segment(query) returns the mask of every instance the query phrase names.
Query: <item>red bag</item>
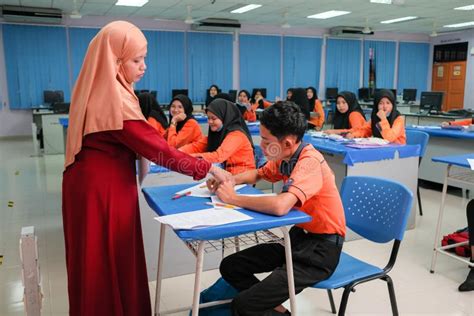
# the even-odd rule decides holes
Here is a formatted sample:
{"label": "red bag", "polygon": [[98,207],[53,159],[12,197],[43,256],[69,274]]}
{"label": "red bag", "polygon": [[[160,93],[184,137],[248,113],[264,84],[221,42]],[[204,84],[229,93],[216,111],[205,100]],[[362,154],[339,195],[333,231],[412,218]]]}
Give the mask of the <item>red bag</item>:
{"label": "red bag", "polygon": [[[442,246],[450,245],[462,242],[468,242],[469,240],[469,235],[468,230],[469,229],[466,228],[459,230],[451,234],[444,236],[441,242]],[[447,251],[456,253],[458,256],[467,257],[471,257],[471,249],[468,243],[467,244],[455,247],[456,248],[447,249]]]}

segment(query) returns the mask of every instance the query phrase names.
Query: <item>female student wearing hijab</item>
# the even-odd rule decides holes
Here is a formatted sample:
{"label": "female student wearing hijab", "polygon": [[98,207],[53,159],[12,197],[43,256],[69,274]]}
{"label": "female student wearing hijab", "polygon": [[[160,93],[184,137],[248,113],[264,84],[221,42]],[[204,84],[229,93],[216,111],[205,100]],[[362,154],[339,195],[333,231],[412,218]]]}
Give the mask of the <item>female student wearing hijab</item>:
{"label": "female student wearing hijab", "polygon": [[162,137],[166,134],[168,126],[168,121],[163,111],[159,105],[155,97],[151,94],[145,92],[138,95],[139,104],[142,112],[147,122],[155,128]]}
{"label": "female student wearing hijab", "polygon": [[400,144],[406,144],[406,139],[404,117],[397,111],[395,97],[392,91],[385,89],[381,89],[375,95],[374,100],[374,104],[370,121],[358,128],[352,128],[346,136],[347,138],[368,137],[372,136],[375,137],[382,138],[390,142]]}
{"label": "female student wearing hijab", "polygon": [[255,169],[255,163],[252,139],[246,124],[241,115],[236,105],[224,99],[216,99],[207,107],[206,112],[208,117],[209,125],[208,136],[202,138],[197,142],[181,147],[180,150],[193,156],[202,158],[207,161],[213,163],[223,163],[225,170],[233,174],[237,174],[248,170]]}
{"label": "female student wearing hijab", "polygon": [[214,99],[215,101],[216,96],[219,92],[220,90],[218,86],[214,84],[209,87],[209,92],[206,98],[205,106],[207,107]]}
{"label": "female student wearing hijab", "polygon": [[79,75],[72,93],[62,189],[62,206],[65,243],[70,315],[151,315],[151,308],[138,204],[138,196],[135,163],[137,154],[168,168],[191,176],[195,179],[203,179],[209,171],[224,181],[232,178],[226,172],[203,160],[196,159],[168,146],[164,138],[145,121],[132,85],[142,78],[146,70],[145,59],[147,48],[146,38],[138,28],[129,22],[115,21],[104,26],[90,43]]}
{"label": "female student wearing hijab", "polygon": [[295,104],[299,106],[305,117],[308,121],[310,118],[310,112],[312,109],[309,103],[309,101],[307,97],[306,90],[302,88],[294,88],[293,91],[290,101],[294,102]]}
{"label": "female student wearing hijab", "polygon": [[262,90],[258,89],[254,89],[252,93],[251,102],[253,108],[258,109],[256,108],[263,109],[264,109],[270,106],[272,103],[264,99],[263,93]]}
{"label": "female student wearing hijab", "polygon": [[249,122],[255,122],[257,117],[256,116],[256,109],[250,102],[250,93],[246,90],[241,90],[238,95],[238,100],[237,105],[242,114],[242,115],[244,119],[245,120]]}
{"label": "female student wearing hijab", "polygon": [[310,128],[313,127],[317,130],[321,130],[325,120],[325,116],[322,104],[320,100],[318,98],[316,89],[313,87],[308,87],[306,90],[308,101],[309,99],[309,107],[312,108],[310,111],[314,112],[310,114],[310,118],[308,122]]}
{"label": "female student wearing hijab", "polygon": [[291,98],[293,94],[293,90],[294,90],[293,88],[289,88],[287,89],[287,93],[286,100],[288,100],[288,102]]}
{"label": "female student wearing hijab", "polygon": [[351,92],[347,91],[343,91],[338,94],[336,106],[336,110],[333,121],[334,121],[334,129],[330,130],[325,130],[325,133],[330,134],[338,134],[347,133],[351,129],[356,129],[363,126],[366,122],[364,113],[362,109],[359,104],[355,94]]}
{"label": "female student wearing hijab", "polygon": [[178,148],[180,147],[198,140],[202,137],[201,129],[198,123],[194,118],[192,114],[193,110],[193,106],[191,101],[186,95],[176,95],[171,102],[169,107],[170,117],[170,125],[166,136],[168,144],[173,147]]}

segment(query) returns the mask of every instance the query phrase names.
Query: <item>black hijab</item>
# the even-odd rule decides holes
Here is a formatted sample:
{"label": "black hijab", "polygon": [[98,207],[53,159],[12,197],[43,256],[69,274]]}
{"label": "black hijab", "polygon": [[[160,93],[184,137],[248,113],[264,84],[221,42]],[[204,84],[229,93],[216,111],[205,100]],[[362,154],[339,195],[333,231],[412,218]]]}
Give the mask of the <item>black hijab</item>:
{"label": "black hijab", "polygon": [[167,118],[157,101],[155,97],[150,93],[141,93],[138,95],[139,103],[142,112],[146,119],[152,117],[160,123],[164,129],[167,129],[169,124]]}
{"label": "black hijab", "polygon": [[[251,102],[251,103],[255,103],[256,101],[256,95],[259,91],[263,98],[263,91],[260,89],[253,89],[252,93]],[[264,109],[264,106],[263,99],[260,99],[258,102],[258,108],[263,109]]]}
{"label": "black hijab", "polygon": [[209,127],[208,134],[208,140],[207,151],[210,152],[215,151],[222,143],[227,134],[233,131],[240,130],[246,135],[250,142],[253,148],[253,141],[247,126],[239,110],[235,104],[231,102],[224,99],[217,99],[212,102],[209,105],[206,109],[206,112],[210,111],[215,115],[222,121],[223,125],[220,131],[213,132]]}
{"label": "black hijab", "polygon": [[309,105],[314,108],[315,102],[318,98],[317,91],[315,88],[310,86],[310,87],[307,88],[306,91],[309,90],[310,90],[313,92],[313,96],[311,99],[307,99],[309,100]]}
{"label": "black hijab", "polygon": [[343,91],[338,93],[338,97],[342,97],[348,105],[348,111],[344,113],[339,112],[336,106],[334,118],[334,129],[351,129],[349,118],[350,114],[355,111],[360,113],[365,120],[365,115],[362,109],[359,104],[355,94],[351,92],[347,91]]}
{"label": "black hijab", "polygon": [[392,91],[387,89],[382,89],[375,93],[374,99],[374,103],[371,116],[371,123],[372,133],[374,137],[383,138],[377,125],[380,121],[380,119],[377,115],[379,102],[385,97],[393,104],[393,108],[390,114],[387,119],[391,127],[396,118],[401,115],[396,108],[396,102],[395,97]]}
{"label": "black hijab", "polygon": [[[186,118],[182,121],[178,122],[176,125],[176,131],[179,132],[187,121],[190,119],[194,119],[193,112],[193,106],[192,102],[186,95],[180,94],[174,97],[171,101],[169,105],[169,109],[171,108],[172,102],[176,100],[180,101],[184,109],[186,116]],[[169,116],[170,122],[172,119],[171,110]]]}
{"label": "black hijab", "polygon": [[308,121],[310,117],[310,112],[314,109],[314,103],[312,108],[311,106],[310,106],[308,98],[307,99],[306,89],[300,88],[294,88],[293,91],[292,97],[290,98],[290,102],[291,101],[298,105],[305,116],[305,117]]}
{"label": "black hijab", "polygon": [[[287,95],[288,95],[288,92],[291,92],[292,96],[294,92],[294,88],[288,88],[287,91]],[[290,101],[290,97],[289,99],[288,96],[287,97],[286,95],[286,100],[289,101]]]}
{"label": "black hijab", "polygon": [[[247,97],[249,104],[250,102],[250,93],[246,90],[240,90],[237,96],[237,100],[236,104],[238,108],[242,115],[248,110],[248,106],[244,104],[239,103],[238,98],[242,92],[243,93],[247,96]],[[250,107],[250,104],[249,105]]]}
{"label": "black hijab", "polygon": [[[218,95],[220,90],[218,86],[213,84],[209,88],[209,92],[206,98],[206,102],[205,103],[206,107],[214,100],[216,99],[217,95],[217,93]],[[210,92],[211,88],[214,88],[212,87],[216,88],[217,92],[216,96],[212,97],[210,96]]]}

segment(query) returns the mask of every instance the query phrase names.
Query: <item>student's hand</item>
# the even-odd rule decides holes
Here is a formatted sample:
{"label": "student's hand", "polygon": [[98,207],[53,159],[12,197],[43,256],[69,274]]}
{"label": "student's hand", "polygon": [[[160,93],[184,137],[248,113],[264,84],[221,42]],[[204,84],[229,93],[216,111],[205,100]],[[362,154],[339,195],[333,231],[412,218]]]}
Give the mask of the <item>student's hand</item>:
{"label": "student's hand", "polygon": [[263,100],[263,97],[262,96],[258,96],[257,98],[256,96],[256,102],[260,102],[258,101]]}
{"label": "student's hand", "polygon": [[441,125],[443,127],[449,126],[450,124],[451,123],[444,121],[446,122],[442,122]]}
{"label": "student's hand", "polygon": [[230,181],[226,181],[221,183],[220,184],[216,191],[217,196],[225,203],[234,204],[232,203],[235,199],[236,195],[234,188],[234,184]]}
{"label": "student's hand", "polygon": [[315,130],[317,131],[321,131],[321,128],[323,128],[319,126],[315,126]]}
{"label": "student's hand", "polygon": [[182,121],[186,119],[186,117],[187,117],[185,113],[181,113],[177,115],[172,118],[172,122],[175,124]]}
{"label": "student's hand", "polygon": [[319,118],[320,116],[321,115],[317,112],[310,112],[310,117],[313,118]]}
{"label": "student's hand", "polygon": [[381,120],[386,120],[386,115],[385,111],[381,110],[380,109],[377,113],[377,115],[380,119]]}
{"label": "student's hand", "polygon": [[218,183],[222,183],[227,181],[233,184],[235,184],[234,178],[233,178],[232,174],[223,169],[220,168],[213,165],[210,169],[209,172],[216,180]]}
{"label": "student's hand", "polygon": [[332,129],[328,130],[323,131],[327,134],[340,134],[341,132],[340,130]]}
{"label": "student's hand", "polygon": [[206,183],[207,187],[211,193],[215,193],[219,186],[219,183],[216,179],[212,178],[211,178],[206,181]]}
{"label": "student's hand", "polygon": [[345,138],[349,139],[353,139],[354,137],[354,135],[350,133],[347,133],[345,136]]}

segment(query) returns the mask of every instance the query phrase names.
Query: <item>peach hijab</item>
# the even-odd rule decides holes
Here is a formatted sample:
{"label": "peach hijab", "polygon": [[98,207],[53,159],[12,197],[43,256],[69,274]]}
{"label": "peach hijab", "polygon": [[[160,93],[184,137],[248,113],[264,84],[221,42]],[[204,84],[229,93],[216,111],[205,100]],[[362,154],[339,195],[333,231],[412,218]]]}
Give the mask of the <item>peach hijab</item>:
{"label": "peach hijab", "polygon": [[134,95],[133,84],[127,77],[123,67],[123,63],[134,57],[146,54],[147,42],[142,32],[133,24],[123,21],[114,21],[103,27],[90,43],[79,75],[72,94],[69,119],[65,160],[65,168],[74,162],[76,156],[81,150],[83,137],[88,134],[104,131],[123,129],[123,120],[145,120],[139,106],[138,98]]}

